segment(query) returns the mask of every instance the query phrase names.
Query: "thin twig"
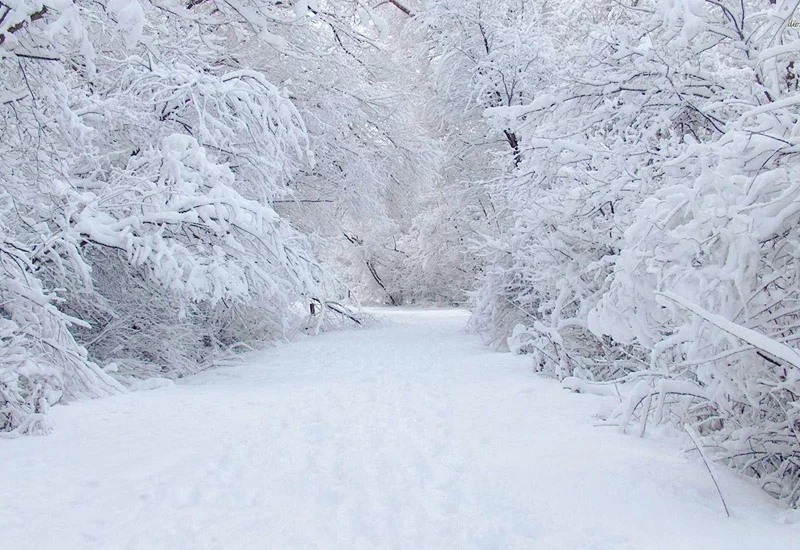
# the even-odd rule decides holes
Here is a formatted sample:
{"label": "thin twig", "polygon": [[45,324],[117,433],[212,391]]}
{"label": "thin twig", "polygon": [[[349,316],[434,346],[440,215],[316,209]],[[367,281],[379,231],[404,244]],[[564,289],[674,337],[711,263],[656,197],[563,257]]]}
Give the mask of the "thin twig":
{"label": "thin twig", "polygon": [[729,510],[718,483],[711,469],[709,461],[705,453],[701,447],[698,440],[698,435],[694,428],[686,424],[684,427],[687,433],[697,449],[714,484],[725,511],[727,517],[731,517]]}

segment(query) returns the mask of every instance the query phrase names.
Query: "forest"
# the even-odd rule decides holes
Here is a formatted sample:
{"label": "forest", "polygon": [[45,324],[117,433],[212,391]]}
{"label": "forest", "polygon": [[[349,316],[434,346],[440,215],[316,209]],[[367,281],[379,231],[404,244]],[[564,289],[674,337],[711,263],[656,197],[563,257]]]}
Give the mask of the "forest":
{"label": "forest", "polygon": [[469,307],[469,326],[492,350],[524,355],[530,368],[579,393],[620,396],[604,421],[637,436],[666,425],[686,431],[712,460],[729,466],[790,507],[800,507],[800,2],[793,0],[14,0],[0,0],[0,440],[52,431],[48,412],[55,404],[124,393],[141,379],[184,379],[243,351],[262,349],[302,332],[319,333],[360,323],[360,305]]}

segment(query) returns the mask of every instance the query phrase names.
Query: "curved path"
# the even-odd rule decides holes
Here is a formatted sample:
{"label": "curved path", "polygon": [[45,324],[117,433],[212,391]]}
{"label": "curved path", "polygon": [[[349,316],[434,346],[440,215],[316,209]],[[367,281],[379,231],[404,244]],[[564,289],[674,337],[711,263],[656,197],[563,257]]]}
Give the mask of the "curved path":
{"label": "curved path", "polygon": [[248,364],[209,371],[178,385],[56,408],[52,415],[57,429],[51,436],[0,440],[0,547],[14,550],[115,549],[349,549],[716,549],[800,548],[800,522],[747,482],[722,469],[715,469],[734,517],[725,518],[709,476],[694,453],[683,453],[676,438],[641,439],[592,426],[602,398],[570,394],[553,382],[532,375],[525,358],[492,352],[463,330],[468,316],[459,310],[380,310],[389,320],[378,328],[325,334],[255,354]]}

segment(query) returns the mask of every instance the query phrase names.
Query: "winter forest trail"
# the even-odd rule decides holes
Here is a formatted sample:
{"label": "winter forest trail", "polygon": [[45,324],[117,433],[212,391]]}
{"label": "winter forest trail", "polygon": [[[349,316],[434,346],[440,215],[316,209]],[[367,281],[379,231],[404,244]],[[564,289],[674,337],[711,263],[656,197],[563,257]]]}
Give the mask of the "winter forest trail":
{"label": "winter forest trail", "polygon": [[472,549],[751,549],[800,547],[800,525],[780,523],[786,513],[750,484],[717,467],[716,471],[734,517],[726,519],[708,474],[693,453],[682,453],[674,440],[643,440],[591,425],[601,398],[569,394],[556,383],[533,375],[525,358],[493,352],[463,330],[468,316],[459,310],[381,310],[390,320],[378,328],[330,333],[255,354],[245,365],[212,370],[174,386],[59,407],[52,412],[57,431],[49,436],[0,441],[0,548],[17,550],[78,549]]}

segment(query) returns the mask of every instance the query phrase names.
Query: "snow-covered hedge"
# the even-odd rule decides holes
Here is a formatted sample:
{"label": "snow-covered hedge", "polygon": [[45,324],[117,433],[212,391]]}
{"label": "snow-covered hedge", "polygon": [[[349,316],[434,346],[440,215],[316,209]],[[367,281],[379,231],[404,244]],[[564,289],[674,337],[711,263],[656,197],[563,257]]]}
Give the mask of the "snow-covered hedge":
{"label": "snow-covered hedge", "polygon": [[[493,106],[484,113],[494,132],[513,132],[520,143],[514,169],[487,185],[504,209],[498,234],[485,236],[475,252],[490,257],[471,323],[492,342],[533,356],[535,368],[562,378],[617,382],[623,401],[613,420],[623,425],[637,420],[644,429],[648,419],[694,426],[715,455],[758,481],[767,491],[795,505],[800,501],[800,377],[798,366],[798,200],[798,75],[800,32],[788,24],[795,13],[794,2],[744,1],[647,0],[613,5],[587,4],[585,18],[569,19],[573,36],[558,35],[554,12],[543,13],[540,22],[558,42],[558,74],[526,93],[532,98],[521,105]],[[494,47],[526,49],[510,42],[502,46],[487,35]],[[518,17],[511,6],[505,16]]]}
{"label": "snow-covered hedge", "polygon": [[322,293],[325,276],[313,258],[305,238],[273,210],[272,201],[288,196],[287,182],[312,161],[305,126],[294,104],[262,74],[227,58],[232,35],[239,33],[278,47],[283,42],[267,30],[269,19],[257,10],[241,14],[229,6],[210,2],[79,2],[48,0],[0,4],[0,234],[0,430],[14,434],[47,429],[43,415],[51,404],[81,396],[103,395],[123,390],[117,380],[166,373],[175,377],[194,371],[235,343],[268,341],[286,332],[303,316],[294,305]]}

